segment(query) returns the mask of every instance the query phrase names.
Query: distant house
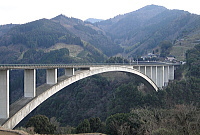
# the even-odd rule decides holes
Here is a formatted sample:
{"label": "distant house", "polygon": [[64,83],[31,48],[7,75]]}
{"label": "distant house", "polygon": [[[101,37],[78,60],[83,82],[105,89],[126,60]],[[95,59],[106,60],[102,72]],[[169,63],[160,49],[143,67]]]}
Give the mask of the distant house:
{"label": "distant house", "polygon": [[148,55],[146,55],[150,58],[156,58],[158,56],[152,53],[148,53]]}
{"label": "distant house", "polygon": [[166,60],[171,62],[176,60],[177,59],[173,56],[169,56],[165,58],[167,59]]}
{"label": "distant house", "polygon": [[157,55],[156,55],[152,53],[148,53],[147,55],[143,56],[140,57],[144,60],[146,59],[157,58]]}

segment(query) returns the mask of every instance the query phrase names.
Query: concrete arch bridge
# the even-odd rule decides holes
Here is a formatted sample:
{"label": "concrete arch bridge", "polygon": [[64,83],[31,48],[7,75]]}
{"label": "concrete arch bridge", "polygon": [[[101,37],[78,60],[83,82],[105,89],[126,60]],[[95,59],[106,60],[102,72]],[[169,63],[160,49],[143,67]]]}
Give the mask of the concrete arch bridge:
{"label": "concrete arch bridge", "polygon": [[[5,128],[12,129],[24,118],[33,110],[47,99],[65,87],[75,82],[87,77],[98,74],[108,72],[115,72],[113,71],[122,72],[126,72],[130,73],[134,75],[138,78],[150,89],[157,91],[164,86],[166,86],[169,80],[174,80],[174,72],[176,64],[167,63],[149,62],[145,62],[143,63],[134,63],[126,65],[114,64],[0,64],[0,125]],[[24,70],[24,97],[13,103],[13,104],[9,105],[9,71],[12,70],[20,70],[20,69]],[[46,69],[46,83],[36,88],[36,69]],[[64,68],[65,70],[65,74],[58,78],[57,75],[57,69]]]}

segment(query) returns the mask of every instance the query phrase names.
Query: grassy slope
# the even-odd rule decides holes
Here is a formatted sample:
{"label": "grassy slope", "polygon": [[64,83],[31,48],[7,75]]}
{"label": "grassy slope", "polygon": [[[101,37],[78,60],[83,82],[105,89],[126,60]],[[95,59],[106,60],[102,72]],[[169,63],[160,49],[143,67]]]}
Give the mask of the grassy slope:
{"label": "grassy slope", "polygon": [[58,50],[63,48],[67,48],[69,50],[71,58],[72,57],[78,57],[76,56],[84,50],[80,45],[70,45],[62,43],[58,43],[53,46],[45,50],[47,52],[49,52],[53,50]]}
{"label": "grassy slope", "polygon": [[171,55],[176,56],[177,59],[181,61],[185,61],[185,54],[187,50],[191,49],[196,45],[200,43],[200,33],[198,32],[191,34],[184,38],[179,40],[177,40],[170,53]]}

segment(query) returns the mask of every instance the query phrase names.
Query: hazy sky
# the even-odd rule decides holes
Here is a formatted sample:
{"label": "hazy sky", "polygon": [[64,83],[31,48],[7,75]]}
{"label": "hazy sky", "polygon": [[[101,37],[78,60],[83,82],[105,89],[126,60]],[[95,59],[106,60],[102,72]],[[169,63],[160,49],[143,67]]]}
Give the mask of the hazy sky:
{"label": "hazy sky", "polygon": [[165,7],[169,9],[178,9],[188,11],[192,13],[199,14],[200,16],[200,4],[199,0],[1,0],[0,5],[0,25],[13,23],[14,24],[21,24],[44,18],[50,19],[60,14],[63,14],[69,17],[73,17],[84,20],[90,18],[107,19],[112,18],[117,15],[126,13],[134,11],[147,5],[155,4],[156,5],[160,5]]}

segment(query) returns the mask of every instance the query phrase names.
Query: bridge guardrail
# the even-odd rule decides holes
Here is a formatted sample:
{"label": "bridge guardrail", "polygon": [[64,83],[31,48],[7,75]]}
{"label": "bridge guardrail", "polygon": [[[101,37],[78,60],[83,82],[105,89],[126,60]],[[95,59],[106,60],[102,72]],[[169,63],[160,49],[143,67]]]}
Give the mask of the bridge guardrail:
{"label": "bridge guardrail", "polygon": [[78,63],[62,64],[0,64],[0,69],[35,69],[52,68],[64,68],[71,67],[69,68],[74,67],[84,67],[101,66],[112,65],[112,66],[116,65],[120,66],[119,65],[123,66],[142,65],[140,66],[145,65],[181,65],[178,63],[179,64],[175,63],[171,63],[159,62],[134,62],[130,63]]}

